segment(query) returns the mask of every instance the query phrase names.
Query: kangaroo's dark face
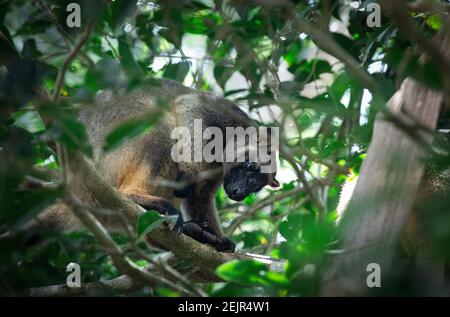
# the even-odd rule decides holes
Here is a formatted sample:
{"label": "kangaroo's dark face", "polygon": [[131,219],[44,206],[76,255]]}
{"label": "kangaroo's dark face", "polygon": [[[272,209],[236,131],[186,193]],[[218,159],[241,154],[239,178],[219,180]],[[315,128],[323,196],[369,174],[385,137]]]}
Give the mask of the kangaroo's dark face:
{"label": "kangaroo's dark face", "polygon": [[232,200],[241,201],[250,194],[257,192],[267,185],[274,187],[278,187],[279,183],[275,178],[275,173],[261,173],[261,165],[257,162],[248,161],[243,163],[237,164],[230,169],[224,176],[224,188],[226,193]]}

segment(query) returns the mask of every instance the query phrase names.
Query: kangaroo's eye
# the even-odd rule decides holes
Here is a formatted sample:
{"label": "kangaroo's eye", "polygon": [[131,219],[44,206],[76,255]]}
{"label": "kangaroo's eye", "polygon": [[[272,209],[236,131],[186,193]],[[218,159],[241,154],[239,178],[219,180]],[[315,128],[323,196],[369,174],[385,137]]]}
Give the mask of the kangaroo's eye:
{"label": "kangaroo's eye", "polygon": [[245,170],[248,172],[256,171],[258,168],[259,167],[257,163],[255,162],[246,162],[244,165]]}

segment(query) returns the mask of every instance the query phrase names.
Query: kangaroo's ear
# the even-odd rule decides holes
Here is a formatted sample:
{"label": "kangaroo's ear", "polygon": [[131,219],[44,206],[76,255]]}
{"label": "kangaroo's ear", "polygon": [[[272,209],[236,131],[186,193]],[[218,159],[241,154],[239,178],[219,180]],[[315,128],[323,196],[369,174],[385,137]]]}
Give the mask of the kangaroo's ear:
{"label": "kangaroo's ear", "polygon": [[271,180],[268,185],[274,188],[280,187],[280,184],[278,180],[274,177],[272,177]]}

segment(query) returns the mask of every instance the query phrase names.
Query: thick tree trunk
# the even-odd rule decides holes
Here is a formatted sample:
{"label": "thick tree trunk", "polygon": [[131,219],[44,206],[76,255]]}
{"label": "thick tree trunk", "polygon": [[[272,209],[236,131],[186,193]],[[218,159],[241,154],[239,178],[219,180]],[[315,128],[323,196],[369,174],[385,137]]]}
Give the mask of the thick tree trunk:
{"label": "thick tree trunk", "polygon": [[[324,277],[321,292],[322,296],[359,296],[367,294],[369,290],[366,281],[369,274],[366,267],[371,263],[378,263],[383,277],[394,272],[394,258],[404,228],[411,211],[424,171],[423,159],[426,155],[426,151],[417,141],[391,121],[380,115],[375,122],[373,137],[366,158],[363,163],[354,193],[341,223],[340,241],[343,252],[333,257]],[[403,83],[400,89],[389,101],[388,106],[391,111],[407,120],[413,118],[423,126],[435,131],[443,98],[442,94],[408,78]],[[418,133],[425,144],[431,144],[432,134]],[[440,43],[445,52],[450,52],[449,40]]]}

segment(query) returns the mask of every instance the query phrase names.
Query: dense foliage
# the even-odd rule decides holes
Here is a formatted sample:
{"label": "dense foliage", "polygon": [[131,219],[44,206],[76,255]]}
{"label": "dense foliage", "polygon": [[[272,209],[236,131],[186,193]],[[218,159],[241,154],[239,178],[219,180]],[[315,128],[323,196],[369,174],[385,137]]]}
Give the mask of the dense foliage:
{"label": "dense foliage", "polygon": [[[279,126],[281,131],[280,170],[281,189],[264,190],[238,204],[228,199],[222,189],[217,193],[216,202],[225,231],[237,245],[238,251],[267,255],[284,263],[275,271],[254,260],[235,260],[219,267],[216,272],[225,282],[200,284],[209,295],[239,295],[308,296],[317,294],[321,271],[336,243],[336,222],[339,199],[343,184],[354,180],[364,159],[370,140],[375,116],[408,75],[431,87],[443,90],[444,71],[431,60],[424,64],[417,63],[422,52],[381,12],[381,27],[368,27],[366,6],[375,1],[276,1],[150,0],[77,1],[81,6],[81,28],[68,28],[66,6],[73,0],[2,1],[0,7],[0,232],[10,231],[19,233],[11,240],[0,241],[0,294],[17,294],[31,288],[65,283],[68,262],[80,263],[83,283],[110,279],[122,275],[89,232],[64,233],[49,231],[44,233],[44,242],[30,245],[27,236],[22,231],[24,224],[62,196],[61,169],[53,144],[59,142],[69,149],[92,155],[83,126],[77,119],[76,112],[102,89],[131,89],[152,78],[169,78],[201,90],[211,91],[233,101],[261,125]],[[128,139],[141,134],[155,123],[147,120],[124,126],[109,137],[105,149],[112,149]],[[431,37],[443,27],[441,14],[410,14],[423,36]],[[68,65],[61,90],[56,87],[58,75],[71,51],[90,23],[93,28],[85,44]],[[139,266],[148,266],[148,261],[128,247],[131,237],[114,233],[115,240]],[[168,296],[179,295],[176,290],[159,287],[153,289],[139,288],[130,294]],[[138,228],[140,235],[163,222],[151,214],[140,221]],[[347,57],[355,61],[377,87],[373,89],[343,59]],[[325,42],[303,29],[294,18],[306,21],[315,31],[326,35]],[[166,254],[140,243],[138,248],[152,259]],[[325,43],[334,43],[344,55],[337,53]]]}

